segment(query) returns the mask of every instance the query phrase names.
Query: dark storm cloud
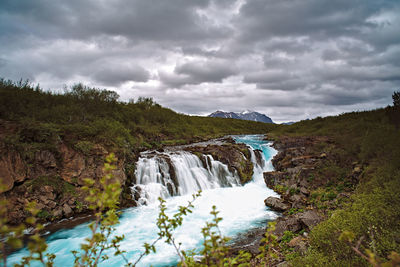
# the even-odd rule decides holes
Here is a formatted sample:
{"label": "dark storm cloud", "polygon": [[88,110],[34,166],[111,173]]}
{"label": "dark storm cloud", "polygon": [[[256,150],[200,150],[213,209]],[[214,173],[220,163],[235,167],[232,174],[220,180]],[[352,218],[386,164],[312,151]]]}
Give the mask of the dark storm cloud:
{"label": "dark storm cloud", "polygon": [[202,26],[205,21],[195,10],[207,7],[210,1],[182,0],[158,1],[151,0],[145,1],[139,0],[125,1],[121,0],[101,2],[96,0],[86,1],[52,1],[48,0],[30,1],[22,1],[4,0],[1,5],[2,18],[9,20],[4,29],[5,35],[24,34],[30,34],[37,35],[43,38],[58,38],[89,39],[98,35],[127,36],[141,40],[196,40],[208,38],[216,38],[223,35],[225,30],[212,25]]}
{"label": "dark storm cloud", "polygon": [[100,67],[97,71],[94,71],[93,76],[95,80],[103,82],[106,85],[110,85],[121,84],[128,81],[144,82],[148,81],[150,77],[150,73],[143,68],[139,66],[112,66],[108,65],[104,67]]}
{"label": "dark storm cloud", "polygon": [[80,81],[96,87],[105,87],[116,90],[125,99],[149,96],[161,103],[182,112],[198,114],[210,113],[218,109],[233,111],[251,109],[267,113],[275,121],[292,120],[385,106],[391,102],[391,93],[400,87],[400,2],[392,0],[237,0],[112,0],[108,1],[2,0],[0,4],[0,77],[15,79],[28,78],[47,88],[60,88],[64,85]]}
{"label": "dark storm cloud", "polygon": [[161,72],[160,77],[161,81],[168,85],[172,87],[180,87],[186,84],[216,83],[221,83],[224,79],[229,77],[238,73],[238,69],[229,62],[223,61],[195,61],[186,63],[176,66],[173,73],[165,73]]}
{"label": "dark storm cloud", "polygon": [[359,0],[350,1],[346,0],[325,1],[315,0],[284,0],[280,1],[270,0],[255,0],[251,1],[247,1],[240,10],[242,17],[247,18],[243,21],[238,19],[237,24],[243,29],[241,33],[244,39],[258,40],[266,37],[287,36],[312,36],[320,38],[331,38],[339,36],[351,36],[367,29],[375,29],[377,25],[367,20],[372,15],[377,13],[383,8],[392,6],[391,1]]}

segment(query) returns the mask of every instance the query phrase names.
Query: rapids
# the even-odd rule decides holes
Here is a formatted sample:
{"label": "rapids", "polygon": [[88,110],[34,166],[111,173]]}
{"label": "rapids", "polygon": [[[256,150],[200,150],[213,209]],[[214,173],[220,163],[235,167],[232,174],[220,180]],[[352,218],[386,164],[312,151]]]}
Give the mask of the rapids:
{"label": "rapids", "polygon": [[[173,214],[179,206],[186,205],[187,201],[191,199],[191,194],[201,189],[203,194],[194,202],[194,211],[184,219],[182,226],[176,230],[174,235],[177,241],[182,243],[181,249],[200,249],[202,241],[201,229],[211,218],[210,214],[211,208],[215,204],[223,220],[219,225],[223,235],[232,237],[241,232],[266,224],[266,221],[275,219],[278,215],[266,208],[263,201],[269,196],[277,196],[274,192],[266,187],[263,178],[263,172],[272,170],[271,160],[277,151],[270,147],[270,142],[263,140],[264,136],[258,135],[248,135],[244,136],[234,136],[236,142],[245,143],[251,148],[252,160],[254,164],[254,171],[253,180],[243,186],[239,185],[237,174],[229,171],[227,166],[207,155],[207,169],[196,155],[180,151],[157,153],[152,156],[141,157],[138,161],[136,175],[138,185],[132,188],[133,193],[139,193],[141,206],[134,208],[125,209],[116,228],[116,234],[125,236],[120,248],[127,251],[126,257],[134,263],[143,250],[143,242],[152,243],[157,237],[156,219],[158,214],[158,196],[167,200],[168,214]],[[90,233],[86,223],[70,229],[60,230],[47,237],[48,252],[56,254],[55,265],[64,267],[73,266],[73,257],[70,251],[79,249],[79,245]],[[157,253],[144,257],[138,266],[168,266],[176,264],[178,259],[173,247],[162,242],[156,244]],[[110,250],[110,259],[100,264],[100,266],[123,266],[124,262],[120,256],[113,256]],[[19,262],[21,258],[27,254],[27,250],[23,249],[9,256],[8,260],[10,264]],[[263,163],[258,165],[253,150],[262,150]],[[170,165],[175,169],[171,178]],[[167,160],[171,160],[171,164],[167,164]]]}

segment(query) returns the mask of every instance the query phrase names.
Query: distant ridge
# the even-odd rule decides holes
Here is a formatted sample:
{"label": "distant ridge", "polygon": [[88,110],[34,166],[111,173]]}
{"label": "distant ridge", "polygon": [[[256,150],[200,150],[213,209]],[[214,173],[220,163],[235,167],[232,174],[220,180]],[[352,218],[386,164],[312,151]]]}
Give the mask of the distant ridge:
{"label": "distant ridge", "polygon": [[247,110],[240,113],[231,112],[217,111],[207,116],[210,117],[229,118],[247,120],[260,122],[269,123],[274,123],[271,118],[263,114],[254,111],[248,110]]}

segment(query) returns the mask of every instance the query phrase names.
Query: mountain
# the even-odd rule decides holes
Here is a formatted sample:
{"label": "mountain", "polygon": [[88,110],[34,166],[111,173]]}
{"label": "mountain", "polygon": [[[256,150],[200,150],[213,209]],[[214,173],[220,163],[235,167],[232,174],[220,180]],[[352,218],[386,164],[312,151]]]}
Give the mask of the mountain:
{"label": "mountain", "polygon": [[209,117],[228,118],[239,119],[241,119],[241,118],[237,113],[231,112],[230,112],[217,111],[213,113],[208,116]]}
{"label": "mountain", "polygon": [[289,122],[285,122],[280,124],[287,125],[291,125],[297,122],[291,121]]}
{"label": "mountain", "polygon": [[240,113],[230,112],[217,111],[209,115],[208,117],[212,117],[227,118],[239,119],[253,121],[268,123],[273,123],[272,119],[265,115],[254,111],[248,110],[247,110]]}

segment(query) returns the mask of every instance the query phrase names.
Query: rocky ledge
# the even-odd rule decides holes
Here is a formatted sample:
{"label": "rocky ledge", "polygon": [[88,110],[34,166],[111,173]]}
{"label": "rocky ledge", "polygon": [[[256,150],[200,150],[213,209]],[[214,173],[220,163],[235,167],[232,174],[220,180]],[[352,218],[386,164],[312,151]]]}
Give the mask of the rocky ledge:
{"label": "rocky ledge", "polygon": [[216,144],[209,144],[205,146],[188,146],[183,149],[195,154],[202,160],[205,167],[207,168],[206,159],[203,155],[211,155],[214,159],[219,161],[227,165],[230,171],[239,175],[242,184],[249,182],[252,178],[253,174],[253,164],[251,160],[251,156],[250,152],[248,148],[245,144],[236,144],[233,139],[229,137],[224,139],[222,143]]}

